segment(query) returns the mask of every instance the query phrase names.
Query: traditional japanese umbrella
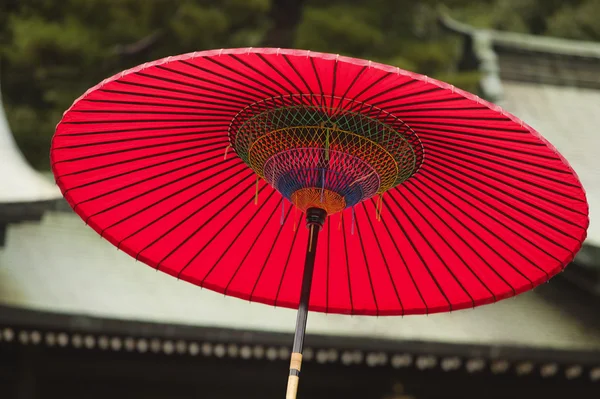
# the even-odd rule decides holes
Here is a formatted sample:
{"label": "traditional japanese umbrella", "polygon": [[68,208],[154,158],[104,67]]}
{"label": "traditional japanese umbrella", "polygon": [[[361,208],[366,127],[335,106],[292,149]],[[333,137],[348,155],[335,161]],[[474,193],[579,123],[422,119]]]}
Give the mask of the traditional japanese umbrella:
{"label": "traditional japanese umbrella", "polygon": [[76,101],[58,124],[51,148],[51,162],[56,181],[67,201],[86,223],[117,247],[154,268],[208,289],[256,302],[298,309],[287,397],[296,397],[307,311],[361,315],[404,315],[451,311],[486,304],[514,296],[548,280],[570,263],[585,237],[588,220],[585,193],[574,171],[555,149],[533,129],[501,108],[445,83],[382,64],[328,54],[294,50],[250,48],[199,52],[147,63],[103,81]]}

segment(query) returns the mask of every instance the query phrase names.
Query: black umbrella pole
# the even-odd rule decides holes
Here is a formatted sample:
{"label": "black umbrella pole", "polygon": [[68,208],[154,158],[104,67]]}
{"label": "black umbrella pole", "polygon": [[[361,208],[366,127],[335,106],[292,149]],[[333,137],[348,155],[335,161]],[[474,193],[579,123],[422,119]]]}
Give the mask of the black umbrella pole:
{"label": "black umbrella pole", "polygon": [[301,368],[304,339],[306,328],[311,287],[319,232],[324,223],[326,213],[323,209],[311,208],[307,210],[306,217],[307,226],[309,230],[309,238],[307,247],[299,307],[298,309],[296,326],[288,380],[286,399],[296,399],[299,381],[299,377]]}

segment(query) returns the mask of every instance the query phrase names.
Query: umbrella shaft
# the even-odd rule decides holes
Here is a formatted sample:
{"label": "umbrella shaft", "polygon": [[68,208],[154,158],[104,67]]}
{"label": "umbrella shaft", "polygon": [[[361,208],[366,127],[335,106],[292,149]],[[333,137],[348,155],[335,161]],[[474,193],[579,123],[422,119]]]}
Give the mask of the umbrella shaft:
{"label": "umbrella shaft", "polygon": [[307,225],[309,229],[309,240],[308,240],[299,306],[297,316],[297,320],[290,366],[286,399],[295,399],[297,392],[302,359],[302,354],[307,320],[310,295],[319,231],[324,223],[325,213],[323,210],[312,208],[307,211]]}

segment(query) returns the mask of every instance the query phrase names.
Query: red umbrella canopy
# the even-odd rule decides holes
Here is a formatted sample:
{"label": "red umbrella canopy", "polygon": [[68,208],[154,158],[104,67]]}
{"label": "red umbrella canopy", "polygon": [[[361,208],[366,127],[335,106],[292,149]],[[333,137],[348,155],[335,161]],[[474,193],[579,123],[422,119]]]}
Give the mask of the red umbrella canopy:
{"label": "red umbrella canopy", "polygon": [[233,49],[193,53],[145,64],[107,79],[77,99],[57,126],[50,157],[56,181],[68,202],[87,224],[117,247],[150,266],[184,280],[231,296],[283,307],[298,308],[308,233],[301,218],[308,208],[319,207],[328,213],[317,250],[309,310],[334,313],[373,315],[401,315],[450,311],[489,303],[513,296],[548,280],[572,260],[585,237],[588,223],[586,195],[574,171],[553,147],[529,126],[491,103],[444,83],[394,67],[336,55],[284,49]]}

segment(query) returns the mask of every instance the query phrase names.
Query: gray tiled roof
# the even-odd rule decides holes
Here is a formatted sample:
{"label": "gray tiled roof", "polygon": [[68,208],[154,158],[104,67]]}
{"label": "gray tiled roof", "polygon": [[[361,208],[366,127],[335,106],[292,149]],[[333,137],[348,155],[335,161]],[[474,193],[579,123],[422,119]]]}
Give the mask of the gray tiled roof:
{"label": "gray tiled roof", "polygon": [[[46,215],[41,224],[25,223],[9,227],[6,247],[0,251],[0,304],[50,311],[123,319],[282,332],[292,332],[295,321],[295,312],[247,302],[208,291],[158,272],[118,251],[89,228],[73,213],[53,212]],[[392,318],[354,317],[336,315],[310,314],[308,326],[309,333],[342,336],[352,336],[492,345],[502,344],[565,349],[600,349],[600,332],[596,326],[587,324],[586,318],[555,305],[552,294],[557,288],[551,283],[535,291],[485,307],[451,313],[417,317]]]}

